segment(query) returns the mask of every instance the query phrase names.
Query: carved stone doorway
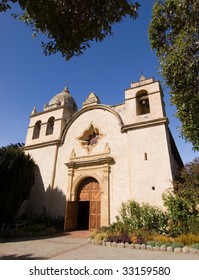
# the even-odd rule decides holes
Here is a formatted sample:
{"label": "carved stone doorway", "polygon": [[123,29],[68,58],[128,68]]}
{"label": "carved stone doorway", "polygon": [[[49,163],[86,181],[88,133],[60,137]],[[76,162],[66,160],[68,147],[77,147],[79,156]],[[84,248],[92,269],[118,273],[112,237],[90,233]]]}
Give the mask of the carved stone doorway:
{"label": "carved stone doorway", "polygon": [[99,183],[95,178],[91,177],[89,177],[82,181],[79,187],[78,192],[78,208],[77,225],[78,229],[85,229],[83,230],[90,229],[88,230],[100,228],[101,224],[101,192]]}

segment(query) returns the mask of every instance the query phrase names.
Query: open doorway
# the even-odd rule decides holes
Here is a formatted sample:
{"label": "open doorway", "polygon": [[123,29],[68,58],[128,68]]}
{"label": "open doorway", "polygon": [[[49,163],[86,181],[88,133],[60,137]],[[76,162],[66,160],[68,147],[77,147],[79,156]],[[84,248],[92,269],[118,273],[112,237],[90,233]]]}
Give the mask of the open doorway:
{"label": "open doorway", "polygon": [[78,204],[78,215],[77,226],[79,230],[88,230],[89,228],[89,218],[90,202],[88,201],[79,201]]}
{"label": "open doorway", "polygon": [[78,209],[77,224],[77,228],[83,230],[88,230],[100,228],[101,222],[101,193],[99,183],[95,178],[91,177],[89,177],[82,181],[79,187],[78,192]]}

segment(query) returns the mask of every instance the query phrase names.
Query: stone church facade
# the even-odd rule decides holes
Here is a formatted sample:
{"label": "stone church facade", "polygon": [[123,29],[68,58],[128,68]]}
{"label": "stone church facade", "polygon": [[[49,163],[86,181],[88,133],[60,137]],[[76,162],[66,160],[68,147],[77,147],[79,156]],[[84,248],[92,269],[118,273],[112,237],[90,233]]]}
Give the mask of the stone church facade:
{"label": "stone church facade", "polygon": [[144,202],[161,207],[163,207],[162,194],[172,186],[171,182],[177,174],[179,169],[183,164],[169,129],[163,99],[163,93],[159,82],[151,78],[147,79],[141,75],[140,80],[131,84],[130,88],[125,90],[125,100],[122,104],[110,106],[101,104],[99,98],[93,93],[89,94],[81,109],[77,109],[76,103],[67,88],[52,98],[49,103],[45,105],[43,111],[39,112],[34,108],[31,114],[24,150],[31,155],[37,165],[35,182],[26,205],[27,215],[40,215],[45,211],[53,217],[64,217],[66,230],[77,229],[94,229],[109,224],[114,221],[122,202],[133,199],[140,203]]}

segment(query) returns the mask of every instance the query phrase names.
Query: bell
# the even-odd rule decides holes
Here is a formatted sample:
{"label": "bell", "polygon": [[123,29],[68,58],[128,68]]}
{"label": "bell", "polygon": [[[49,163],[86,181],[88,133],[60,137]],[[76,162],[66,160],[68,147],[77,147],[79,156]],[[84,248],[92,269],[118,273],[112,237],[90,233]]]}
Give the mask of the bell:
{"label": "bell", "polygon": [[148,97],[145,95],[143,96],[141,96],[140,99],[141,104],[144,106],[147,104]]}

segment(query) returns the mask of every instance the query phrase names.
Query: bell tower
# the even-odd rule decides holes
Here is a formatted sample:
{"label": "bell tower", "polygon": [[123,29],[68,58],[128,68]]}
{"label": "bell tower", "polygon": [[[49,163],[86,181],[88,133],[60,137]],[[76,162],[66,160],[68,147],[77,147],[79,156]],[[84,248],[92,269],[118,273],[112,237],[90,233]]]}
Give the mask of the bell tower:
{"label": "bell tower", "polygon": [[150,78],[146,79],[142,74],[138,82],[131,83],[131,87],[125,91],[126,118],[126,123],[132,123],[149,122],[164,118],[166,117],[165,110],[165,106],[163,100],[163,92],[159,82],[154,80],[154,78]]}
{"label": "bell tower", "polygon": [[176,149],[172,143],[171,134],[168,125],[168,119],[165,112],[165,105],[163,99],[163,93],[159,81],[155,81],[154,78],[146,78],[142,75],[138,82],[131,83],[130,88],[125,91],[125,124],[122,128],[122,132],[128,137],[128,157],[129,179],[133,196],[136,201],[141,202],[147,201],[151,204],[159,205],[162,203],[160,199],[164,191],[170,187],[173,179],[177,173],[178,167],[182,165],[179,157],[175,157]]}
{"label": "bell tower", "polygon": [[32,146],[39,145],[59,140],[64,127],[66,123],[77,110],[77,106],[75,101],[71,95],[67,87],[65,87],[63,91],[57,94],[51,99],[49,103],[44,105],[44,108],[42,112],[37,112],[36,108],[33,109],[30,118],[30,123],[28,129],[25,146]]}

